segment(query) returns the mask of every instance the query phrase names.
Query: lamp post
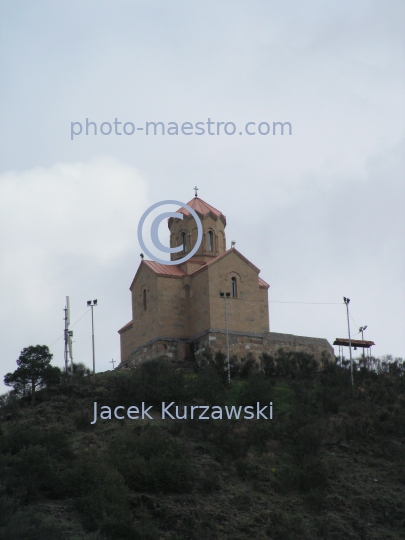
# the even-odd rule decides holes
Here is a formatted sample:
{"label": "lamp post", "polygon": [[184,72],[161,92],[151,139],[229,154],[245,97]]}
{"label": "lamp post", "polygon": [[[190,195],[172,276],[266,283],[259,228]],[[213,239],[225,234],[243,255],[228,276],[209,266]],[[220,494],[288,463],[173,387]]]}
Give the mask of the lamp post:
{"label": "lamp post", "polygon": [[348,333],[349,341],[350,364],[351,377],[351,381],[352,387],[354,386],[353,375],[353,365],[352,358],[351,337],[350,333],[349,312],[349,307],[350,299],[345,297],[343,297],[344,302],[346,306],[347,312]]}
{"label": "lamp post", "polygon": [[[362,341],[364,341],[364,331],[366,330],[367,326],[368,325],[364,326],[363,326],[359,328],[359,332],[361,332],[362,336]],[[365,357],[364,349],[364,345],[363,347],[363,361]]]}
{"label": "lamp post", "polygon": [[230,292],[220,292],[220,297],[224,298],[225,304],[225,311],[226,331],[227,352],[227,360],[228,380],[228,384],[230,384],[230,368],[229,347],[229,341],[228,326],[227,305],[227,300],[230,296]]}
{"label": "lamp post", "polygon": [[96,381],[95,370],[95,355],[94,334],[94,326],[93,307],[98,305],[97,304],[97,299],[92,301],[91,300],[87,301],[87,306],[91,307],[92,330],[92,347],[93,367],[93,379],[94,385]]}

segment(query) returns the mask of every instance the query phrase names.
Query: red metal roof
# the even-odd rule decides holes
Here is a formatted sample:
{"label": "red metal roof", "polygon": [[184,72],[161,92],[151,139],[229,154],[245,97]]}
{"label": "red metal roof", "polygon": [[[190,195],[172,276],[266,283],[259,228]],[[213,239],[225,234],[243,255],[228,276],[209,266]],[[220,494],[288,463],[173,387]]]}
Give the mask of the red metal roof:
{"label": "red metal roof", "polygon": [[270,286],[270,285],[266,283],[263,279],[259,277],[259,287],[266,288],[268,289]]}
{"label": "red metal roof", "polygon": [[[148,260],[142,260],[137,272],[131,284],[130,290],[133,285],[142,265],[144,264],[159,276],[165,276],[169,277],[182,278],[188,275],[192,276],[199,272],[216,263],[220,259],[228,255],[232,252],[236,253],[239,257],[251,266],[258,273],[261,271],[239,252],[234,248],[230,248],[230,249],[218,256],[207,262],[190,260],[189,262],[200,263],[201,267],[188,274],[178,265],[167,265]],[[258,277],[259,287],[268,289],[270,287],[262,278]],[[127,325],[118,332],[124,331]],[[128,325],[133,323],[131,321]]]}
{"label": "red metal roof", "polygon": [[124,332],[133,326],[133,321],[130,321],[119,330],[118,329],[118,333],[120,333],[120,334]]}
{"label": "red metal roof", "polygon": [[235,248],[231,248],[214,258],[208,261],[200,268],[192,272],[190,275],[192,275],[198,272],[199,272],[215,263],[219,260],[233,252],[237,254],[238,256],[252,267],[253,267],[255,271],[260,272],[260,270],[237,250]]}
{"label": "red metal roof", "polygon": [[[199,214],[203,216],[210,214],[217,218],[220,218],[226,226],[226,218],[221,212],[204,201],[198,197],[194,197],[194,198],[190,200],[187,204],[189,206]],[[182,207],[176,211],[181,212],[186,216],[190,216],[190,212],[186,209]]]}
{"label": "red metal roof", "polygon": [[156,261],[143,260],[142,263],[146,264],[150,268],[157,274],[163,276],[178,277],[180,278],[185,276],[187,274],[177,265],[167,265],[155,262]]}
{"label": "red metal roof", "polygon": [[[356,340],[350,339],[352,347],[368,348],[374,345],[375,345],[375,343],[371,341],[361,340]],[[333,344],[333,345],[348,346],[349,346],[349,339],[347,338],[336,338]]]}

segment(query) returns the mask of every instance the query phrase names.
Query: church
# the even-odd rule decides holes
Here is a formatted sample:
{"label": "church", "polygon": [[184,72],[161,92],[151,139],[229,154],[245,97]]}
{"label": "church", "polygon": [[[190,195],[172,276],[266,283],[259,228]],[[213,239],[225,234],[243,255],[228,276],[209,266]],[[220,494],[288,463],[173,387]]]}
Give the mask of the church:
{"label": "church", "polygon": [[195,197],[187,203],[197,214],[201,221],[203,232],[202,242],[194,255],[185,262],[180,260],[194,247],[197,237],[197,223],[186,207],[176,210],[184,215],[183,219],[171,217],[168,221],[171,247],[182,246],[181,251],[171,254],[171,261],[179,260],[179,264],[167,265],[150,260],[142,259],[130,287],[132,302],[132,320],[119,330],[121,346],[121,362],[117,369],[129,369],[144,361],[163,356],[179,361],[192,359],[199,362],[205,352],[227,351],[227,333],[230,356],[237,355],[240,359],[250,352],[258,359],[263,352],[273,354],[280,349],[308,352],[320,358],[323,352],[332,359],[335,354],[328,340],[270,332],[268,294],[269,284],[260,277],[260,270],[233,246],[228,249],[225,232],[226,218],[224,214],[197,196],[197,190]]}

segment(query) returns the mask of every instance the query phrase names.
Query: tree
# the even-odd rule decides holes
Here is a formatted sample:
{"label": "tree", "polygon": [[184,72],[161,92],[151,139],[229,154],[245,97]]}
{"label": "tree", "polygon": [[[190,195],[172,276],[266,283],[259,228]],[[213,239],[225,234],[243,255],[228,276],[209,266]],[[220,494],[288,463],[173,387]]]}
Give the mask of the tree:
{"label": "tree", "polygon": [[35,404],[35,392],[37,388],[49,384],[53,384],[59,382],[60,376],[60,372],[59,368],[49,365],[53,356],[46,345],[37,345],[28,347],[23,349],[17,361],[18,368],[12,373],[7,373],[4,378],[4,383],[8,386],[12,386],[17,393],[25,395],[27,388],[30,388],[32,397],[32,403]]}
{"label": "tree", "polygon": [[[73,379],[77,380],[78,381],[83,381],[84,378],[89,377],[90,377],[91,373],[91,371],[84,363],[78,362],[80,363],[74,363],[73,361]],[[69,375],[71,376],[72,374],[71,367],[69,370]]]}

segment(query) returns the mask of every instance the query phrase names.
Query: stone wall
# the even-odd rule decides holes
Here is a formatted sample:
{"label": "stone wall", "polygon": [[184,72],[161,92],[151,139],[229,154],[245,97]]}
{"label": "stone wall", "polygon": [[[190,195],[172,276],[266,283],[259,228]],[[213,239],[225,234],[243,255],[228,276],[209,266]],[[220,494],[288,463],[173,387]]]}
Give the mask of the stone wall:
{"label": "stone wall", "polygon": [[[274,355],[282,348],[286,351],[302,352],[314,355],[317,360],[321,361],[323,353],[332,361],[334,361],[334,352],[333,348],[326,339],[301,336],[270,332],[266,332],[262,334],[251,333],[229,332],[229,352],[230,356],[236,355],[239,358],[244,358],[249,352],[258,359],[262,353]],[[210,330],[197,338],[193,343],[195,359],[199,362],[203,357],[203,353],[209,350],[214,354],[221,350],[225,355],[227,351],[226,332],[219,330]]]}
{"label": "stone wall", "polygon": [[225,328],[225,299],[220,297],[220,292],[231,292],[231,279],[236,278],[237,298],[227,298],[228,324],[229,330],[248,333],[261,333],[269,330],[268,302],[267,289],[259,287],[259,270],[236,251],[232,249],[222,258],[205,270],[208,274],[210,310],[210,324],[204,328]]}
{"label": "stone wall", "polygon": [[184,340],[169,338],[157,338],[136,349],[129,355],[128,359],[120,364],[117,368],[121,370],[132,369],[141,363],[150,360],[160,357],[166,357],[171,360],[181,362],[188,358],[190,344]]}
{"label": "stone wall", "polygon": [[[266,332],[261,334],[253,333],[229,332],[229,342],[230,356],[236,355],[240,359],[251,353],[258,361],[262,353],[275,355],[281,347],[284,351],[304,352],[312,355],[321,362],[325,354],[330,361],[334,361],[334,352],[333,348],[326,339],[270,332]],[[204,352],[214,354],[219,351],[227,352],[226,331],[211,329],[191,340],[158,337],[132,351],[127,361],[122,362],[117,369],[130,369],[136,367],[139,363],[156,358],[160,356],[165,356],[172,360],[181,362],[192,357],[199,364],[204,358]]]}

